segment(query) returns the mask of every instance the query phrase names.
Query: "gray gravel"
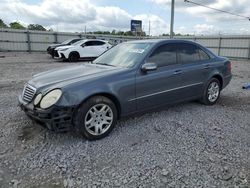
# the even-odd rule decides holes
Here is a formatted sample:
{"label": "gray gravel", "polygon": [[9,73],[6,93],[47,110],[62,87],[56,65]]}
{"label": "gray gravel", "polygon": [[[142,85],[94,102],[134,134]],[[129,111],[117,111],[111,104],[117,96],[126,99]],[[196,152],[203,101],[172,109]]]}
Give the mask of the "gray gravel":
{"label": "gray gravel", "polygon": [[59,134],[48,131],[30,120],[17,106],[17,97],[21,92],[23,85],[33,74],[53,68],[72,65],[70,63],[54,61],[46,54],[2,53],[6,58],[0,58],[0,179],[0,187],[47,187],[126,187],[250,187],[250,90],[241,90],[242,83],[250,82],[250,61],[233,61],[233,71],[234,77],[231,83],[222,93],[221,98],[215,106],[205,106],[195,102],[176,105],[154,113],[149,113],[139,116],[121,120],[110,135],[102,140],[90,142],[79,137],[73,132]]}

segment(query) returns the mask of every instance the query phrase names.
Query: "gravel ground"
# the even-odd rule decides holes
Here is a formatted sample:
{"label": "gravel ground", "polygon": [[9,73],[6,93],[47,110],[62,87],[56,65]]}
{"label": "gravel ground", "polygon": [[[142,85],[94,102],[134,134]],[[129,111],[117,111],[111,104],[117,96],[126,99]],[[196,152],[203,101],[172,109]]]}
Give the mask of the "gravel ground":
{"label": "gravel ground", "polygon": [[65,62],[54,61],[46,54],[0,53],[4,58],[0,58],[0,178],[0,187],[22,187],[26,188],[33,187],[55,188],[68,187],[205,187],[250,187],[250,90],[241,90],[242,83],[250,82],[250,61],[233,61],[233,79],[229,86],[223,91],[220,99],[215,106],[205,106],[195,102],[181,104],[156,112],[121,120],[111,134],[102,140],[90,142],[77,136],[72,132],[58,134],[45,129],[30,120],[17,106],[17,97],[21,92],[24,84],[33,74],[53,68],[72,65]]}

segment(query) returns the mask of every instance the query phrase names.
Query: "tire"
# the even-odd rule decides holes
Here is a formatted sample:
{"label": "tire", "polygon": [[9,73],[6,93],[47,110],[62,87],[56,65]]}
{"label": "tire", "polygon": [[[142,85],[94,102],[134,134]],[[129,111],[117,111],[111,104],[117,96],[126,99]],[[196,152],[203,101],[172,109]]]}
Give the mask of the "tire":
{"label": "tire", "polygon": [[203,92],[203,96],[201,102],[206,105],[214,105],[216,103],[220,96],[221,86],[221,84],[219,80],[215,78],[211,78],[206,85]]}
{"label": "tire", "polygon": [[85,137],[89,140],[95,140],[100,139],[108,135],[113,129],[117,121],[117,110],[115,104],[109,99],[105,97],[101,96],[96,96],[91,98],[85,102],[80,106],[76,112],[74,120],[74,125],[76,132]]}
{"label": "tire", "polygon": [[78,53],[76,52],[72,52],[70,53],[68,58],[69,62],[77,62],[78,61],[80,57]]}

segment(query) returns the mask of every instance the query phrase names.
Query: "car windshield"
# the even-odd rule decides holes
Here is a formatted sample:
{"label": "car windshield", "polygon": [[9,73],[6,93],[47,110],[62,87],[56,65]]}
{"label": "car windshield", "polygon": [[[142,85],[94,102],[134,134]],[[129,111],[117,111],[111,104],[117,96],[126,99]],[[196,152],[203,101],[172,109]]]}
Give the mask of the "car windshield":
{"label": "car windshield", "polygon": [[76,45],[81,44],[85,42],[85,40],[80,40],[76,42],[71,45]]}
{"label": "car windshield", "polygon": [[74,39],[69,39],[63,42],[61,43],[63,44],[67,44],[73,40]]}
{"label": "car windshield", "polygon": [[110,66],[123,67],[131,67],[135,65],[136,63],[140,62],[145,55],[148,50],[149,50],[153,43],[122,43],[112,48],[106,52],[96,59],[93,63],[98,64],[102,64]]}

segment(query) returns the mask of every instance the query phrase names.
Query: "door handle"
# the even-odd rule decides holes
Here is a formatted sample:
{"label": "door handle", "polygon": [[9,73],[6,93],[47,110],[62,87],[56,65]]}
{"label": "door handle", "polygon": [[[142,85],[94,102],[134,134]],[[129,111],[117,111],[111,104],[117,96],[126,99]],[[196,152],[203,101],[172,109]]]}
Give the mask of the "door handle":
{"label": "door handle", "polygon": [[173,74],[175,75],[182,74],[183,71],[181,70],[176,70],[176,72],[175,70]]}
{"label": "door handle", "polygon": [[206,64],[204,67],[204,69],[209,69],[211,67],[210,64]]}

